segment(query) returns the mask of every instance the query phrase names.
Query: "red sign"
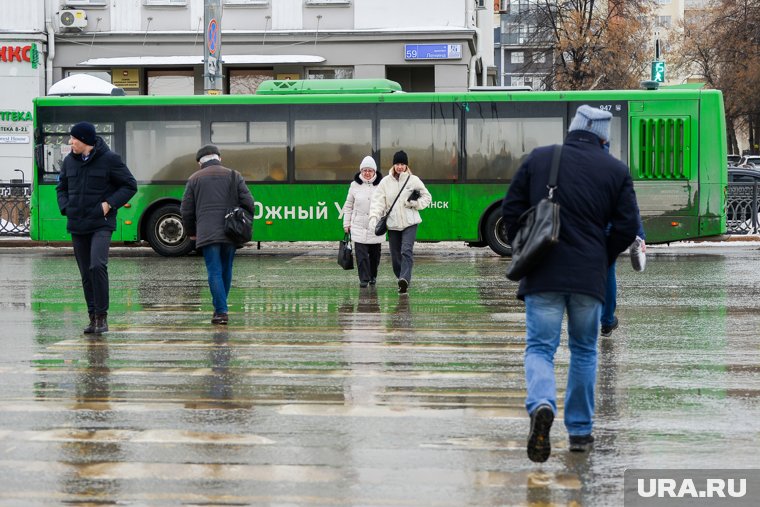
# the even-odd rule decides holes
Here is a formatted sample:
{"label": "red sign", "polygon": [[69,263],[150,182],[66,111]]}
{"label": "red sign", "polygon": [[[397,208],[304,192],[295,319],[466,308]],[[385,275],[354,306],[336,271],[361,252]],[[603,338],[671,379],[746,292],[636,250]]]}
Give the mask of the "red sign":
{"label": "red sign", "polygon": [[0,61],[5,62],[11,62],[15,61],[22,62],[22,61],[31,62],[31,58],[30,54],[32,51],[32,45],[26,46],[0,46]]}

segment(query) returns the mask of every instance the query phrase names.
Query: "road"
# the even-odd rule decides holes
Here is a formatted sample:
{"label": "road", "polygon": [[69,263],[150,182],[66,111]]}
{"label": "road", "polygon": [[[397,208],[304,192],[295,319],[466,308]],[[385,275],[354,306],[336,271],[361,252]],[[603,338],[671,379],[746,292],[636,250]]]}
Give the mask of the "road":
{"label": "road", "polygon": [[[757,336],[760,325],[760,251],[755,243],[651,248],[646,272],[634,273],[625,257],[618,264],[620,329],[601,341],[594,451],[587,456],[568,452],[561,416],[553,428],[553,456],[542,466],[529,462],[524,451],[529,421],[523,407],[525,385],[523,375],[524,320],[522,304],[513,297],[517,286],[503,277],[507,262],[483,249],[420,245],[409,296],[398,296],[387,256],[383,257],[377,289],[359,289],[356,274],[338,268],[335,248],[297,244],[241,252],[236,261],[228,328],[210,325],[211,309],[201,257],[164,259],[145,249],[114,249],[109,269],[111,276],[110,332],[97,339],[80,334],[87,317],[75,263],[69,248],[0,249],[4,282],[0,300],[5,328],[0,339],[0,505],[163,505],[370,506],[623,505],[623,472],[628,468],[752,468],[760,451],[760,349]],[[569,355],[563,346],[556,360],[559,386],[564,385]]]}

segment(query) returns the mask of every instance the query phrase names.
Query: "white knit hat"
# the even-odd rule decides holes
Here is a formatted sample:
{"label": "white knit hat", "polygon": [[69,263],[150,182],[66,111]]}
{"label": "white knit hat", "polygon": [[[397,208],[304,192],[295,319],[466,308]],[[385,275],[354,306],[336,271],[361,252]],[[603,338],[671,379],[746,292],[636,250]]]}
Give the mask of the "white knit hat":
{"label": "white knit hat", "polygon": [[586,105],[582,105],[577,110],[576,114],[571,123],[568,132],[579,130],[584,130],[595,134],[603,140],[610,141],[610,121],[613,115],[606,111]]}
{"label": "white knit hat", "polygon": [[365,156],[360,165],[360,170],[364,168],[370,168],[376,171],[377,171],[377,166],[375,160],[370,156]]}

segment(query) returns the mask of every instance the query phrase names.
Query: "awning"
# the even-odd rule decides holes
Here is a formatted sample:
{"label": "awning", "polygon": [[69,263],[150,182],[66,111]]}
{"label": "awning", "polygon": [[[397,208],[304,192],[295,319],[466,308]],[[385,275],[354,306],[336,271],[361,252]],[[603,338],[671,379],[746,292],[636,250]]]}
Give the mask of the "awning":
{"label": "awning", "polygon": [[[128,57],[94,58],[78,63],[81,66],[114,67],[139,67],[203,65],[203,55],[195,56],[172,56],[158,57],[150,56]],[[286,64],[302,64],[321,63],[325,61],[325,57],[309,55],[222,55],[223,64],[242,64],[263,65]]]}

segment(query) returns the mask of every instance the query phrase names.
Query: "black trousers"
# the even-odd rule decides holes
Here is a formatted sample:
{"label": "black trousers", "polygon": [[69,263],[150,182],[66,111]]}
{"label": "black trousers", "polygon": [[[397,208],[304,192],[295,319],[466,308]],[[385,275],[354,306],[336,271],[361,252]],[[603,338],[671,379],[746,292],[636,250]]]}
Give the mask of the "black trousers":
{"label": "black trousers", "polygon": [[75,257],[77,262],[81,277],[84,294],[89,314],[106,314],[109,307],[109,283],[107,267],[112,231],[103,230],[88,234],[72,234],[72,240]]}
{"label": "black trousers", "polygon": [[360,282],[365,283],[377,278],[379,264],[381,256],[381,244],[366,244],[355,242],[354,247]]}

